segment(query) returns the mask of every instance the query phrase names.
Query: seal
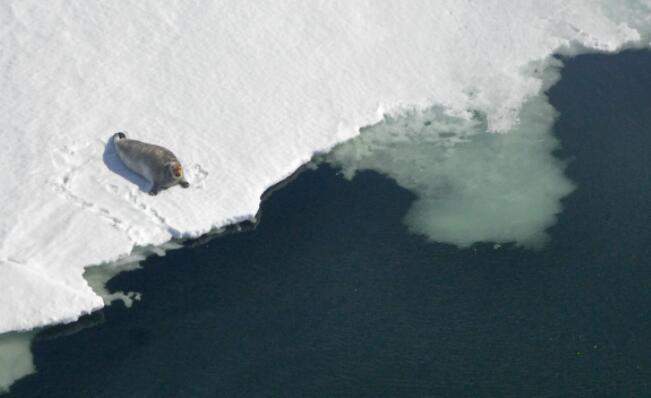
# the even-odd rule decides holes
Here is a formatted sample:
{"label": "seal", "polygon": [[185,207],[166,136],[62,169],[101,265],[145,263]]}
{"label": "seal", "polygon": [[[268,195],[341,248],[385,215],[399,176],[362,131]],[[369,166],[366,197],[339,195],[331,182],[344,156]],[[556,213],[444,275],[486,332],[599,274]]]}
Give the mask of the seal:
{"label": "seal", "polygon": [[166,189],[175,185],[179,185],[184,188],[188,188],[189,184],[185,179],[182,165],[171,151],[163,147],[127,138],[125,132],[119,132],[114,134],[112,139],[117,153],[122,162],[132,171],[144,177],[152,182],[152,187],[148,194],[155,195],[162,190]]}

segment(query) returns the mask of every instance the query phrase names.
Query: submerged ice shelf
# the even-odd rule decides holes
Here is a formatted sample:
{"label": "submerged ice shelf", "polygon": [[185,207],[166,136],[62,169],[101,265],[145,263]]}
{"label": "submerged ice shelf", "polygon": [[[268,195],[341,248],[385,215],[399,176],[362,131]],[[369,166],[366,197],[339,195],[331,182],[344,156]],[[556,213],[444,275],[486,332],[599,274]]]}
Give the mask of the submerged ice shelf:
{"label": "submerged ice shelf", "polygon": [[[480,115],[468,121],[448,116],[439,108],[386,118],[383,122],[362,130],[361,135],[336,147],[327,158],[342,168],[348,178],[359,170],[369,169],[380,172],[390,177],[399,185],[416,194],[417,198],[403,220],[411,231],[425,236],[433,241],[449,243],[464,248],[478,242],[510,242],[530,248],[541,248],[547,241],[546,229],[556,222],[556,216],[561,210],[561,199],[573,190],[573,184],[564,174],[564,163],[551,154],[559,145],[551,130],[557,114],[543,93],[526,101],[519,114],[520,122],[506,134],[487,134],[485,119]],[[557,79],[557,69],[550,66],[545,71],[545,84],[552,85]]]}
{"label": "submerged ice shelf", "polygon": [[[648,45],[650,1],[612,2],[579,1],[521,2],[486,1],[388,2],[330,2],[326,4],[284,1],[265,4],[223,0],[210,3],[182,2],[164,5],[127,1],[117,3],[12,1],[0,3],[0,47],[0,113],[4,139],[0,151],[0,161],[12,177],[5,180],[0,190],[3,207],[0,219],[0,332],[28,329],[52,323],[71,321],[104,305],[82,277],[85,266],[113,261],[130,253],[135,246],[160,245],[174,237],[196,236],[217,227],[254,216],[263,191],[290,174],[313,155],[358,135],[359,128],[379,121],[384,114],[435,105],[454,118],[470,121],[474,111],[485,115],[486,130],[506,132],[515,127],[522,104],[543,90],[541,72],[554,52],[590,49],[613,52],[627,45]],[[135,138],[168,146],[183,160],[191,186],[190,190],[171,189],[154,198],[143,193],[138,185],[122,177],[108,141],[113,132],[124,128]]]}

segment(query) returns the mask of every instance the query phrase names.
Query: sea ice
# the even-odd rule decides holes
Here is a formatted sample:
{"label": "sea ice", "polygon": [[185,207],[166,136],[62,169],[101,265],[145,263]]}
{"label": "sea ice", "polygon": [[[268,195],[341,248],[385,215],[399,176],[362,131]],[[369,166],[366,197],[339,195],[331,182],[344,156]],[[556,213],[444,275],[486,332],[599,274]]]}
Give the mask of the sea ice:
{"label": "sea ice", "polygon": [[[255,215],[262,191],[289,175],[314,154],[358,135],[359,128],[379,122],[384,114],[434,106],[448,116],[473,124],[473,114],[484,115],[485,130],[504,132],[516,127],[522,104],[542,91],[541,72],[530,66],[543,65],[553,52],[583,50],[615,51],[630,45],[647,45],[651,3],[647,1],[480,1],[444,0],[438,1],[314,2],[294,1],[252,2],[225,0],[210,2],[183,1],[164,3],[144,1],[85,2],[21,0],[0,2],[0,119],[3,141],[0,158],[6,177],[0,190],[0,332],[29,329],[53,323],[71,321],[105,304],[82,277],[86,266],[114,261],[129,254],[136,246],[160,245],[175,237],[194,236]],[[165,145],[182,158],[191,189],[171,189],[154,198],[120,173],[108,139],[118,130],[127,130],[133,138]],[[438,224],[435,211],[430,221]]]}

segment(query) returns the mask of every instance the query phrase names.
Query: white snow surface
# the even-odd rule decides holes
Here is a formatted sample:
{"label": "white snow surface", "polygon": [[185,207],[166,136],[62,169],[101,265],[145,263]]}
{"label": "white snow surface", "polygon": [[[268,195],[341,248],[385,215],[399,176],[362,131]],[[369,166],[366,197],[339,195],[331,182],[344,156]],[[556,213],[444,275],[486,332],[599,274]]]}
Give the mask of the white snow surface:
{"label": "white snow surface", "polygon": [[[506,131],[516,123],[521,104],[542,89],[541,79],[529,67],[556,52],[579,48],[614,51],[628,45],[648,45],[644,27],[650,25],[651,1],[619,2],[567,0],[517,1],[265,1],[59,1],[9,0],[0,2],[0,161],[6,177],[0,189],[0,333],[71,321],[104,305],[82,277],[85,266],[114,261],[129,254],[135,246],[160,245],[174,237],[201,235],[214,228],[255,216],[263,191],[292,173],[315,154],[357,135],[359,128],[380,121],[384,113],[436,105],[459,117],[478,110],[486,115],[490,131]],[[150,198],[124,171],[108,143],[113,132],[127,130],[130,137],[166,146],[177,154],[184,165],[191,187],[186,190],[175,187]]]}

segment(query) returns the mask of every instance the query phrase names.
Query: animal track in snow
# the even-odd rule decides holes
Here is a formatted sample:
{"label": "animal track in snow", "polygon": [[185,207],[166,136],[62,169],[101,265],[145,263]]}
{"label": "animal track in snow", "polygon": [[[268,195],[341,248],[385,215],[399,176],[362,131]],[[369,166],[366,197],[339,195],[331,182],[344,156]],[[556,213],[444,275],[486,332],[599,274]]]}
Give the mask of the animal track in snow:
{"label": "animal track in snow", "polygon": [[81,208],[95,214],[114,228],[121,232],[126,234],[131,241],[137,241],[140,234],[132,227],[116,216],[107,208],[98,205],[90,201],[85,199],[80,195],[74,192],[71,187],[72,182],[78,174],[80,169],[87,165],[92,159],[91,157],[83,158],[76,155],[80,148],[86,148],[90,145],[87,143],[84,145],[65,145],[61,148],[53,152],[54,164],[57,165],[60,172],[58,176],[54,176],[48,180],[48,183],[57,194]]}
{"label": "animal track in snow", "polygon": [[205,179],[209,176],[209,172],[204,169],[200,164],[193,164],[190,168],[188,174],[190,178],[189,179],[191,184],[191,188],[193,187],[196,189],[205,189]]}
{"label": "animal track in snow", "polygon": [[71,176],[68,174],[58,179],[51,179],[49,182],[54,191],[67,200],[73,203],[83,209],[91,212],[97,215],[114,228],[126,234],[131,241],[137,241],[137,235],[139,235],[133,228],[125,223],[118,217],[111,214],[111,211],[103,207],[98,206],[91,202],[74,193],[70,187]]}
{"label": "animal track in snow", "polygon": [[129,190],[126,194],[125,199],[133,206],[143,211],[155,222],[166,226],[166,221],[164,217],[159,214],[156,210],[148,205],[142,201],[142,194],[137,191],[133,190]]}

